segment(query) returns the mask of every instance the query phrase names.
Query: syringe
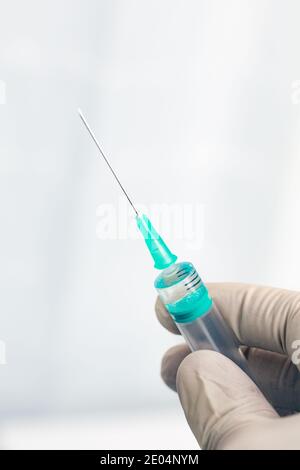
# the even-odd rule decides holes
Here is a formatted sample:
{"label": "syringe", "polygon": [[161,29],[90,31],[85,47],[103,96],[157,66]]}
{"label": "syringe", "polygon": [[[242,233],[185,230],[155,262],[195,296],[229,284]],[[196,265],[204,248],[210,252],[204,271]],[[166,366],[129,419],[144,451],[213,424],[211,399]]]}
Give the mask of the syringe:
{"label": "syringe", "polygon": [[188,262],[177,262],[177,257],[170,250],[156,231],[147,216],[137,216],[137,225],[144,238],[149,251],[154,261],[154,268],[162,270],[156,279],[154,285],[160,298],[192,351],[203,349],[210,349],[226,355],[251,376],[248,363],[240,348],[239,343],[234,333],[224,320],[210,296],[206,287],[192,263]]}
{"label": "syringe", "polygon": [[240,344],[233,331],[224,320],[213,301],[206,287],[192,263],[188,262],[177,262],[177,257],[170,250],[164,241],[157,232],[147,217],[139,214],[101,148],[94,134],[82,113],[78,110],[80,117],[106,163],[110,169],[127,199],[134,211],[138,228],[154,261],[154,267],[161,271],[154,284],[160,298],[192,351],[200,349],[209,349],[222,353],[233,361],[239,366],[250,376],[252,375],[247,361],[240,348]]}

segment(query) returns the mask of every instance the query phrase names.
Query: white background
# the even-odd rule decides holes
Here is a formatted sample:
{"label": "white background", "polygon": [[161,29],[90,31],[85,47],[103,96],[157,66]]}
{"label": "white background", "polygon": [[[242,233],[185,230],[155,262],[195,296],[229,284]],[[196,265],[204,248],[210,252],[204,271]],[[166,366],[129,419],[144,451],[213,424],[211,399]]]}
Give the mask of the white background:
{"label": "white background", "polygon": [[300,2],[294,0],[29,0],[0,1],[0,80],[5,84],[6,102],[0,105],[0,203],[1,207],[0,298],[0,339],[6,342],[7,365],[0,367],[0,444],[4,447],[29,447],[146,448],[195,447],[195,442],[185,423],[176,395],[164,386],[159,375],[161,355],[176,340],[159,326],[153,313],[155,272],[141,240],[102,240],[97,237],[97,209],[101,203],[119,205],[120,193],[75,113],[78,105],[84,110],[125,186],[138,204],[200,204],[204,209],[204,242],[196,250],[172,236],[168,241],[181,259],[193,260],[205,280],[245,281],[299,289],[299,166],[300,95],[297,82],[300,78]]}

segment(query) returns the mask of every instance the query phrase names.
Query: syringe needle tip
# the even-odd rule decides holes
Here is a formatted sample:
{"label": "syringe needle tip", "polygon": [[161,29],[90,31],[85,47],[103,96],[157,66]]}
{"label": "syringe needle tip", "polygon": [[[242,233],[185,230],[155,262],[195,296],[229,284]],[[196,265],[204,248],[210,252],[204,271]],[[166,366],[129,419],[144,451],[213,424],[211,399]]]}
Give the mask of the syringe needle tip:
{"label": "syringe needle tip", "polygon": [[124,188],[119,179],[102,150],[96,138],[94,133],[90,127],[82,112],[80,108],[78,108],[78,112],[79,116],[90,135],[92,139],[97,147],[101,155],[105,161],[110,170],[118,183],[120,187],[127,199],[134,211],[137,217],[139,217],[138,211],[137,211],[135,207]]}

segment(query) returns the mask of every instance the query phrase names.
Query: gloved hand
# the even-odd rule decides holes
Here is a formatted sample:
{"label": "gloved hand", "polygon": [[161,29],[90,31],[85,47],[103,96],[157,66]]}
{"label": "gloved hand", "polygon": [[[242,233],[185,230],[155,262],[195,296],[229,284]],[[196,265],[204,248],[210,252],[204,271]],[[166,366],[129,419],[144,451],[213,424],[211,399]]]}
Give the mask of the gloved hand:
{"label": "gloved hand", "polygon": [[[162,361],[162,376],[167,385],[177,391],[188,422],[200,446],[205,449],[300,449],[300,414],[282,417],[300,410],[300,327],[300,293],[279,289],[239,284],[226,283],[224,284],[207,284],[208,289],[221,313],[235,333],[241,344],[246,346],[245,353],[261,391],[245,373],[229,359],[217,352],[205,350],[190,353],[188,346],[184,344],[171,348],[165,355]],[[158,298],[156,305],[156,311],[159,321],[171,332],[179,334],[176,326]]]}

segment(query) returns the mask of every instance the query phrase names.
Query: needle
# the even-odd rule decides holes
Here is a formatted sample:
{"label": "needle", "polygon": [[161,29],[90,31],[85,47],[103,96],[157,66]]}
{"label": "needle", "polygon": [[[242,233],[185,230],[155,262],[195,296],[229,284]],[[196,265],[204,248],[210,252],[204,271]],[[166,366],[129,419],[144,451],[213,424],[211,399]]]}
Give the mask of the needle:
{"label": "needle", "polygon": [[78,111],[79,116],[87,130],[92,138],[98,149],[101,155],[105,161],[110,170],[118,183],[120,187],[127,199],[134,211],[137,217],[139,217],[138,211],[137,210],[128,195],[120,181],[117,175],[103,152],[96,138],[87,121],[83,115],[81,110],[79,108]]}

